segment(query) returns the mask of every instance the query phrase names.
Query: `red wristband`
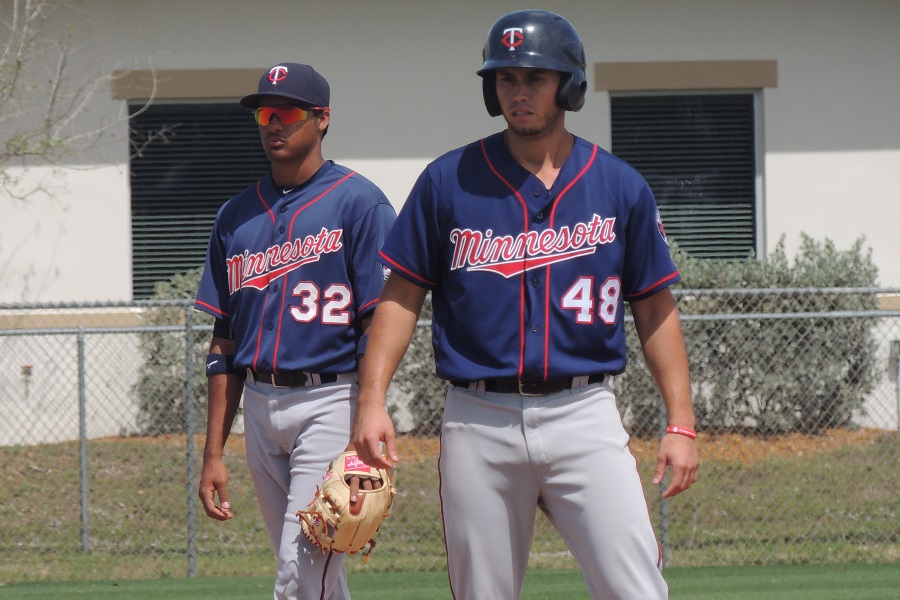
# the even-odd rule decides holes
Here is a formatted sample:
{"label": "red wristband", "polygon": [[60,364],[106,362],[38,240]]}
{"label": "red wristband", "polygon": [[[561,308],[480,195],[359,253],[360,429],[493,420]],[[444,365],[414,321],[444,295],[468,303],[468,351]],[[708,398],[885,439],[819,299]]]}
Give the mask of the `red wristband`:
{"label": "red wristband", "polygon": [[667,427],[666,432],[669,433],[683,435],[692,439],[697,439],[697,432],[691,429],[684,427],[671,425]]}

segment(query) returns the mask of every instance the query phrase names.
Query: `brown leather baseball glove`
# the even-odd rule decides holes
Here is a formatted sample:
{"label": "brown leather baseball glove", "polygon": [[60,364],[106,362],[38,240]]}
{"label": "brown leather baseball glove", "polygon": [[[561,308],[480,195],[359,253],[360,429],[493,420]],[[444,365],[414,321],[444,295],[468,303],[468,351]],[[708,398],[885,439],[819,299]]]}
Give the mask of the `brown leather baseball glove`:
{"label": "brown leather baseball glove", "polygon": [[[315,497],[305,510],[298,511],[297,515],[301,521],[301,528],[308,539],[325,553],[330,551],[354,554],[369,544],[365,559],[366,563],[375,545],[374,537],[385,518],[389,516],[395,493],[388,471],[368,466],[353,452],[344,452],[329,465],[321,486],[317,486]],[[359,514],[352,514],[350,508],[350,479],[355,476],[364,479],[380,478],[381,486],[370,490],[360,487],[359,494],[365,497]]]}

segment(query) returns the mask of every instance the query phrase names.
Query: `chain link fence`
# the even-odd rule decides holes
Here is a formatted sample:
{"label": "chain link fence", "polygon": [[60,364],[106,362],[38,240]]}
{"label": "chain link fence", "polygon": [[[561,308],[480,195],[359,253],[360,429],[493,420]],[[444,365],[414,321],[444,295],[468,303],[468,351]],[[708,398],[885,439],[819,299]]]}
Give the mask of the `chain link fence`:
{"label": "chain link fence", "polygon": [[[634,436],[632,442],[667,565],[678,566],[812,562],[890,562],[898,560],[900,424],[900,290],[859,288],[799,289],[677,290],[690,357],[701,452],[701,481],[688,492],[663,503],[651,482],[660,427],[665,425],[661,404],[644,365],[633,328],[628,370],[614,379],[620,410]],[[84,305],[0,305],[0,583],[23,581],[271,574],[274,564],[243,457],[242,423],[239,418],[225,452],[236,519],[222,524],[206,518],[195,496],[205,429],[206,382],[202,365],[211,329],[208,319],[182,300]],[[392,571],[445,569],[436,466],[439,427],[445,384],[433,376],[428,304],[393,385],[389,402],[404,460],[397,470],[398,498],[367,567],[350,556],[347,568]],[[538,516],[531,560],[533,568],[574,568],[574,561],[544,516]]]}

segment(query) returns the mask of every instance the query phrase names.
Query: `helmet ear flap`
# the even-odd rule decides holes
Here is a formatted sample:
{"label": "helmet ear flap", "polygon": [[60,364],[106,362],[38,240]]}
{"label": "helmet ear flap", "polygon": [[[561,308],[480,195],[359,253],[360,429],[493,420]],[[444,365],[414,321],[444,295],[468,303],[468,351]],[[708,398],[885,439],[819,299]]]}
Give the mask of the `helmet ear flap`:
{"label": "helmet ear flap", "polygon": [[587,86],[587,81],[581,78],[577,78],[572,74],[564,74],[557,93],[557,104],[565,110],[572,111],[579,111],[584,105]]}
{"label": "helmet ear flap", "polygon": [[496,91],[496,75],[494,71],[487,71],[482,74],[482,84],[484,101],[487,111],[492,118],[502,114],[502,109]]}

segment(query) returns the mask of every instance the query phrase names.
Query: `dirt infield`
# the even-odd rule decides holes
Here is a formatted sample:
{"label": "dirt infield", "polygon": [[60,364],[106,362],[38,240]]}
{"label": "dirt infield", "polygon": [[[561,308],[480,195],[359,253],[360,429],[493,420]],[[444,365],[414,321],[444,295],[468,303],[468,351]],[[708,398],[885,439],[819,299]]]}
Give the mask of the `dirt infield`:
{"label": "dirt infield", "polygon": [[[768,437],[733,434],[704,435],[701,430],[698,441],[701,460],[738,461],[749,464],[765,458],[775,457],[788,458],[810,457],[823,452],[832,451],[845,446],[856,446],[872,444],[875,440],[884,436],[900,438],[897,432],[878,429],[860,428],[856,429],[832,429],[816,435],[794,433],[785,435]],[[436,436],[401,436],[397,440],[398,450],[403,460],[426,460],[438,457],[440,439]],[[640,462],[655,460],[658,443],[656,439],[633,439],[631,443],[632,451]],[[186,438],[182,435],[167,435],[148,438],[139,437],[125,438],[113,438],[125,443],[146,444],[183,445]],[[227,449],[231,455],[245,450],[243,435],[234,435],[229,438]],[[202,452],[204,436],[200,435],[195,443],[198,452]]]}
{"label": "dirt infield", "polygon": [[[740,461],[744,463],[751,463],[767,457],[807,457],[849,445],[867,445],[882,436],[897,436],[897,433],[878,429],[833,429],[818,435],[792,434],[772,437],[746,436],[735,434],[700,435],[698,448],[701,460]],[[398,450],[402,457],[414,457],[437,456],[439,444],[438,437],[421,437],[401,436],[398,440]],[[640,462],[655,461],[658,441],[654,439],[634,439],[631,443],[632,451]]]}

